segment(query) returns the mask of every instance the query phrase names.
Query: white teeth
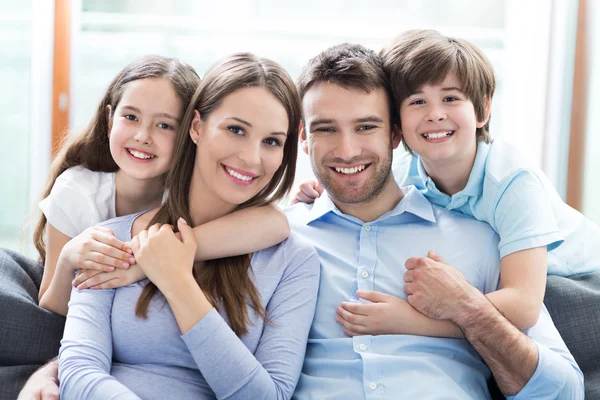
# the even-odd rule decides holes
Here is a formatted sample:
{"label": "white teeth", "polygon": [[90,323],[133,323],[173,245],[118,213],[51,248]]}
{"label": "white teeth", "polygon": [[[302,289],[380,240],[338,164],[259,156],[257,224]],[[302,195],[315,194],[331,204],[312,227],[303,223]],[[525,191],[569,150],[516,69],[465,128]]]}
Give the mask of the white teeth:
{"label": "white teeth", "polygon": [[156,157],[153,155],[151,155],[137,151],[129,149],[128,148],[128,152],[135,157],[141,159],[150,159]]}
{"label": "white teeth", "polygon": [[446,131],[448,132],[429,133],[425,133],[421,135],[423,135],[425,139],[437,139],[449,136],[454,132],[452,131]]}
{"label": "white teeth", "polygon": [[350,175],[353,174],[360,172],[366,168],[365,164],[360,166],[351,168],[349,168],[335,167],[336,172]]}
{"label": "white teeth", "polygon": [[227,167],[225,167],[226,171],[232,176],[238,179],[245,181],[249,181],[253,179],[253,177],[242,175],[235,171]]}

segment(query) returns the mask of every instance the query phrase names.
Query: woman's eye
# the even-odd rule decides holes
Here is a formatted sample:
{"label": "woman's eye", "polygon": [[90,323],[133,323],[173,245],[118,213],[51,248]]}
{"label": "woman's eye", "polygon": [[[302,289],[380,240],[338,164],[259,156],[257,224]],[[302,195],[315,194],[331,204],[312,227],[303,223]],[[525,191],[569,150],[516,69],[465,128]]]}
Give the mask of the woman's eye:
{"label": "woman's eye", "polygon": [[275,138],[266,138],[264,142],[268,145],[270,146],[277,147],[281,146],[281,141]]}
{"label": "woman's eye", "polygon": [[231,132],[237,135],[240,135],[244,134],[244,130],[241,127],[237,126],[228,126],[227,129]]}
{"label": "woman's eye", "polygon": [[174,129],[168,124],[164,123],[160,123],[158,126],[159,128],[167,130],[167,129],[169,130]]}

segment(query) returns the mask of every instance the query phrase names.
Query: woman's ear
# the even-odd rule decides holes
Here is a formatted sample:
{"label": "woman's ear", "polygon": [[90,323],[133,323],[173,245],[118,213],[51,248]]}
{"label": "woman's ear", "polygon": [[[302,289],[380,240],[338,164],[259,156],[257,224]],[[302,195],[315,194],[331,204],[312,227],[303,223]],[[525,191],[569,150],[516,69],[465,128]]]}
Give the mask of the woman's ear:
{"label": "woman's ear", "polygon": [[483,121],[478,121],[476,125],[477,128],[481,128],[486,125],[490,118],[491,112],[491,99],[487,97],[485,107],[485,115]]}
{"label": "woman's ear", "polygon": [[196,145],[201,135],[201,130],[203,122],[201,118],[200,114],[198,110],[194,110],[194,116],[190,127],[190,131],[189,133],[192,140]]}
{"label": "woman's ear", "polygon": [[110,133],[112,129],[113,121],[112,109],[111,105],[107,105],[105,108],[105,115],[106,119],[108,122],[107,129],[108,127],[108,137],[110,137]]}

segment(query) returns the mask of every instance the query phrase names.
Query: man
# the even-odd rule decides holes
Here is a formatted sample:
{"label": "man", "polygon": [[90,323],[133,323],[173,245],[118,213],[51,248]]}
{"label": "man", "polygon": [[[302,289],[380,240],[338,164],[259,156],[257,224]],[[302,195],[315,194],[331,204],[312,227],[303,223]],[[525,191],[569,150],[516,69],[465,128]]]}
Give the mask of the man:
{"label": "man", "polygon": [[[341,45],[326,50],[311,60],[299,78],[298,86],[303,103],[304,123],[301,139],[302,149],[310,156],[313,171],[328,193],[312,205],[298,204],[287,211],[293,230],[314,244],[321,258],[321,280],[315,318],[311,329],[303,371],[295,394],[296,398],[374,399],[383,398],[489,398],[487,382],[491,371],[503,393],[514,398],[583,398],[583,377],[545,310],[529,334],[537,343],[516,329],[496,310],[483,294],[497,289],[500,265],[497,236],[488,225],[432,205],[414,188],[400,189],[391,175],[392,151],[400,143],[388,83],[376,54],[359,46]],[[396,296],[394,307],[404,307],[412,319],[406,320],[405,335],[360,335],[350,329],[356,326],[341,306],[364,301],[358,299],[373,290]],[[444,332],[457,327],[467,340],[413,335],[415,325],[432,325]],[[445,259],[428,252],[432,248]]]}

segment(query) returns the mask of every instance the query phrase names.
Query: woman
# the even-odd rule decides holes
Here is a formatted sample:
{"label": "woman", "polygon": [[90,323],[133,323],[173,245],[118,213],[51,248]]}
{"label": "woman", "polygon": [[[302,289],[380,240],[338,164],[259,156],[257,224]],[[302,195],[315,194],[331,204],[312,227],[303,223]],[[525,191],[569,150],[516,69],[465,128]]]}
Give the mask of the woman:
{"label": "woman", "polygon": [[[173,166],[167,178],[168,200],[160,209],[113,219],[105,223],[121,241],[131,241],[135,259],[149,279],[117,290],[73,291],[59,358],[59,373],[62,399],[105,398],[109,396],[127,398],[290,398],[300,373],[308,332],[314,312],[318,284],[319,262],[315,251],[292,236],[279,245],[248,255],[194,264],[196,245],[191,228],[246,207],[268,204],[281,198],[289,191],[294,179],[298,131],[301,115],[300,104],[293,81],[279,64],[244,53],[231,56],[219,62],[208,71],[186,112],[176,139]],[[172,231],[176,224],[181,240]]]}

